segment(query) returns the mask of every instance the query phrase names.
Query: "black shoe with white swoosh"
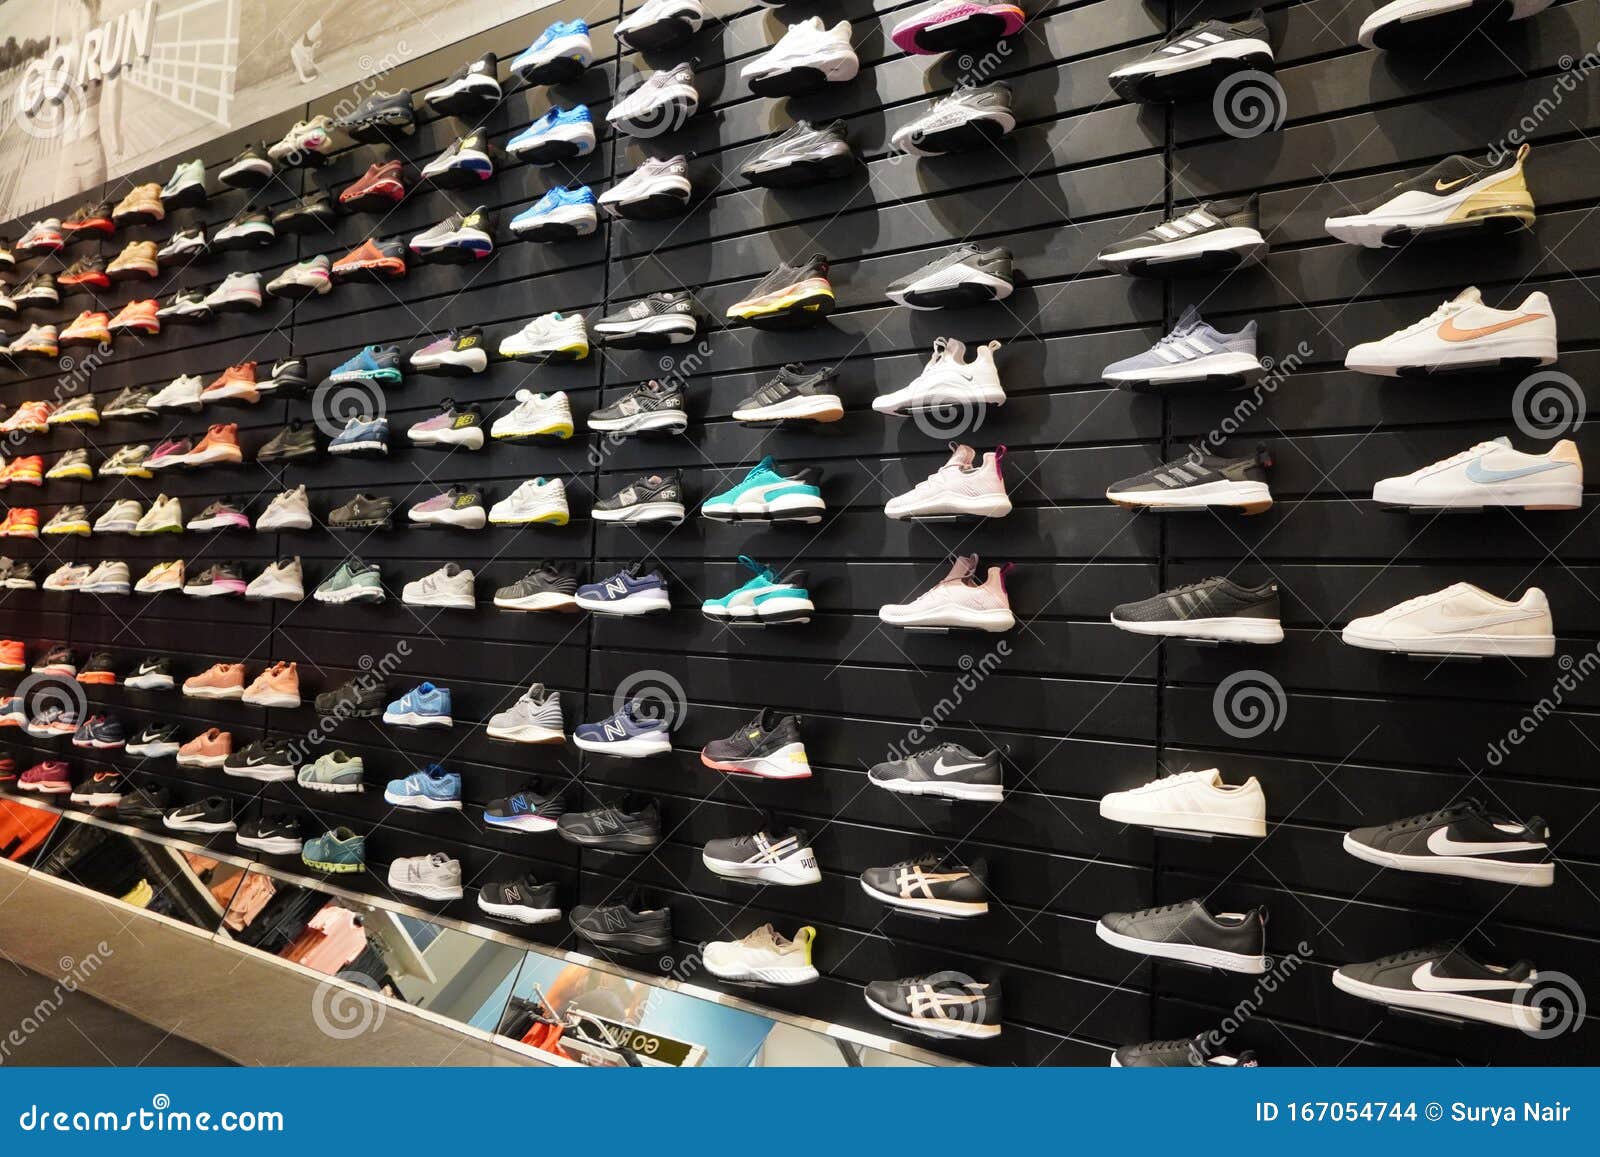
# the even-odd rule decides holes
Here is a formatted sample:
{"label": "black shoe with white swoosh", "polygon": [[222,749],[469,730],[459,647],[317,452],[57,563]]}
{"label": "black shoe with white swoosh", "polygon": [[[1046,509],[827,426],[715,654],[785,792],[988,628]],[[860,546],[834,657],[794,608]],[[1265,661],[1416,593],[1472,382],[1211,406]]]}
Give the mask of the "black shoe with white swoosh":
{"label": "black shoe with white swoosh", "polygon": [[1259,7],[1252,15],[1240,21],[1206,20],[1176,33],[1146,57],[1113,71],[1108,78],[1113,90],[1126,99],[1163,100],[1203,89],[1210,90],[1232,72],[1247,70],[1271,70],[1275,61],[1262,11]]}
{"label": "black shoe with white swoosh", "polygon": [[1405,951],[1368,962],[1343,965],[1332,976],[1335,987],[1354,996],[1388,1006],[1475,1020],[1530,1032],[1541,1028],[1542,1014],[1531,998],[1540,976],[1529,961],[1523,960],[1504,966],[1486,964],[1474,959],[1458,946],[1441,944]]}
{"label": "black shoe with white swoosh", "polygon": [[1491,813],[1478,800],[1466,799],[1436,811],[1346,833],[1343,848],[1359,859],[1399,870],[1492,881],[1506,884],[1545,887],[1553,885],[1554,873],[1545,821],[1536,817],[1524,823]]}
{"label": "black shoe with white swoosh", "polygon": [[880,763],[869,770],[869,780],[873,785],[901,794],[936,796],[958,800],[999,802],[1003,797],[1003,781],[1000,754],[997,750],[980,756],[958,744],[946,743],[902,759]]}
{"label": "black shoe with white swoosh", "polygon": [[295,778],[298,762],[289,743],[282,738],[265,738],[253,742],[243,749],[228,756],[223,765],[225,774],[267,782],[288,780]]}

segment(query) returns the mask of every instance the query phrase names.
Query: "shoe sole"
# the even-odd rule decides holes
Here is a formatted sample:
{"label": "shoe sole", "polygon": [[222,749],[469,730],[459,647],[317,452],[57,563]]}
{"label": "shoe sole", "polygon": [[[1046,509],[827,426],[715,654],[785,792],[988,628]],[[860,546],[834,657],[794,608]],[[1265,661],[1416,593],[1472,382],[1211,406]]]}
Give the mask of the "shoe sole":
{"label": "shoe sole", "polygon": [[863,879],[861,885],[864,892],[872,898],[895,908],[923,913],[944,918],[971,918],[984,915],[989,911],[987,901],[958,901],[923,898],[907,898],[875,889]]}
{"label": "shoe sole", "polygon": [[721,878],[748,882],[765,883],[786,886],[802,886],[820,883],[821,873],[814,863],[810,866],[779,864],[752,865],[717,859],[702,852],[702,861],[706,868]]}
{"label": "shoe sole", "polygon": [[672,946],[672,939],[668,936],[657,936],[633,933],[591,932],[574,927],[574,931],[580,939],[592,944],[613,949],[626,954],[645,954],[662,951]]}
{"label": "shoe sole", "polygon": [[1415,855],[1386,852],[1361,843],[1347,833],[1342,840],[1343,849],[1349,854],[1369,863],[1401,871],[1489,881],[1513,885],[1540,887],[1552,886],[1554,879],[1554,865],[1550,863],[1515,863],[1471,856]]}
{"label": "shoe sole", "polygon": [[1102,922],[1096,923],[1096,934],[1101,940],[1114,947],[1138,954],[1157,958],[1174,960],[1227,971],[1255,974],[1265,973],[1270,968],[1267,956],[1238,953],[1194,944],[1145,940],[1114,931]]}
{"label": "shoe sole", "polygon": [[1110,618],[1111,625],[1134,634],[1250,644],[1277,644],[1283,642],[1284,634],[1279,620],[1241,617],[1211,617],[1185,621],[1133,622],[1118,619],[1114,613]]}
{"label": "shoe sole", "polygon": [[559,908],[544,909],[534,908],[521,905],[500,904],[484,900],[480,894],[478,901],[479,910],[493,917],[525,924],[542,924],[558,921],[563,914]]}

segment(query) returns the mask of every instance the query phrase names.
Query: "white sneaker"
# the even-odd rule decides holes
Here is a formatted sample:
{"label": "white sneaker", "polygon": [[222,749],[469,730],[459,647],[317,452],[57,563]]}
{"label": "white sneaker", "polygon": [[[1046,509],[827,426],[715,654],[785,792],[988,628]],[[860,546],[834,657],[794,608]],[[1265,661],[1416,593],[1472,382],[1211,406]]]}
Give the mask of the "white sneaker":
{"label": "white sneaker", "polygon": [[627,176],[601,193],[597,199],[598,204],[614,216],[657,216],[688,205],[692,189],[688,174],[688,161],[686,155],[680,154],[669,158],[646,158]]}
{"label": "white sneaker", "polygon": [[290,559],[278,560],[270,564],[246,586],[244,594],[247,599],[280,599],[288,601],[299,601],[304,598],[303,569],[301,559],[297,556]]}
{"label": "white sneaker", "polygon": [[1576,444],[1562,438],[1545,454],[1524,453],[1514,449],[1506,437],[1487,441],[1407,475],[1382,479],[1374,485],[1373,500],[1387,506],[1429,509],[1435,508],[1478,509],[1487,506],[1519,506],[1529,510],[1578,509],[1582,504],[1583,468]]}
{"label": "white sneaker", "polygon": [[657,71],[615,102],[607,114],[606,120],[625,134],[644,136],[657,136],[681,127],[698,109],[699,100],[692,67],[686,62]]}
{"label": "white sneaker", "polygon": [[64,563],[43,580],[42,590],[54,592],[78,591],[91,572],[91,568],[84,564]]}
{"label": "white sneaker", "polygon": [[334,149],[334,122],[327,115],[317,115],[308,121],[296,123],[283,137],[268,148],[268,156],[275,161],[284,161],[299,155],[314,154],[325,155]]}
{"label": "white sneaker", "polygon": [[1100,816],[1112,821],[1164,829],[1264,838],[1266,831],[1265,795],[1258,780],[1252,776],[1242,785],[1227,785],[1217,768],[1165,776],[1130,790],[1111,793],[1100,799]]}
{"label": "white sneaker", "polygon": [[441,851],[425,856],[398,858],[391,862],[388,873],[388,885],[395,891],[433,900],[461,899],[464,894],[461,881],[461,864]]}
{"label": "white sneaker", "polygon": [[1477,288],[1468,287],[1423,319],[1380,340],[1360,344],[1349,349],[1345,361],[1348,369],[1384,376],[1514,365],[1545,365],[1557,361],[1557,328],[1549,300],[1543,292],[1531,292],[1515,310],[1499,310],[1485,305]]}
{"label": "white sneaker", "polygon": [[906,493],[891,498],[885,507],[885,516],[895,519],[922,519],[963,517],[1004,518],[1012,509],[1000,465],[1005,452],[1004,446],[988,452],[979,460],[971,446],[952,444],[952,455],[940,469]]}
{"label": "white sneaker", "polygon": [[144,516],[140,518],[132,532],[137,535],[148,535],[162,533],[181,533],[184,527],[184,518],[179,498],[159,495]]}
{"label": "white sneaker", "polygon": [[127,595],[130,590],[131,575],[126,563],[119,560],[106,560],[98,564],[84,580],[79,589],[85,593]]}
{"label": "white sneaker", "polygon": [[501,340],[498,351],[501,357],[556,361],[572,361],[584,359],[589,355],[588,333],[582,315],[553,312],[531,319],[521,330]]}
{"label": "white sneaker", "polygon": [[1437,592],[1407,600],[1379,614],[1355,619],[1343,629],[1343,642],[1360,648],[1426,655],[1469,655],[1515,657],[1553,657],[1556,643],[1547,598],[1539,588],[1532,587],[1515,603],[1494,596],[1469,583],[1461,582]]}
{"label": "white sneaker", "polygon": [[490,506],[488,522],[495,525],[524,525],[538,523],[565,525],[569,522],[569,510],[563,481],[559,479],[546,479],[541,477],[524,481],[510,495]]}
{"label": "white sneaker", "polygon": [[295,263],[269,282],[266,287],[266,292],[275,296],[303,297],[313,293],[323,295],[332,290],[331,263],[327,255],[319,254],[311,258]]}
{"label": "white sneaker", "polygon": [[182,409],[197,410],[201,408],[201,393],[204,387],[202,379],[196,375],[180,375],[150,398],[147,404],[153,409]]}
{"label": "white sneaker", "polygon": [[825,84],[846,82],[858,75],[859,61],[850,44],[850,23],[844,19],[829,28],[820,16],[815,16],[787,28],[782,38],[764,53],[742,67],[741,74],[753,93],[763,96],[783,96],[815,90]]}
{"label": "white sneaker", "polygon": [[273,498],[267,509],[258,519],[256,525],[256,531],[271,531],[291,529],[310,530],[313,525],[305,486],[302,484],[290,490],[284,491]]}
{"label": "white sneaker", "polygon": [[521,389],[516,394],[518,404],[512,411],[496,419],[489,430],[494,439],[516,439],[538,437],[571,438],[573,431],[571,410],[566,392],[560,391],[548,395]]}
{"label": "white sneaker", "polygon": [[475,607],[475,576],[473,571],[465,569],[452,562],[418,579],[404,584],[401,600],[407,605],[471,610]]}
{"label": "white sneaker", "polygon": [[116,502],[93,523],[94,534],[116,533],[133,534],[144,513],[144,509],[138,501],[133,499],[123,499]]}
{"label": "white sneaker", "polygon": [[259,308],[262,302],[262,292],[260,274],[253,272],[232,272],[213,290],[205,297],[205,305],[214,310]]}
{"label": "white sneaker", "polygon": [[938,338],[926,367],[912,382],[898,390],[875,398],[872,404],[875,411],[886,414],[896,414],[939,407],[1003,404],[1006,398],[994,360],[994,354],[1000,347],[1001,342],[991,341],[979,346],[971,362],[965,360],[966,346],[956,338]]}
{"label": "white sneaker", "polygon": [[790,986],[808,984],[820,978],[811,961],[811,947],[815,934],[814,928],[806,925],[797,931],[793,940],[787,939],[767,923],[737,941],[713,941],[705,944],[701,959],[708,972],[721,979]]}
{"label": "white sneaker", "polygon": [[614,35],[629,47],[639,51],[673,46],[690,36],[701,27],[705,16],[702,0],[645,0],[642,5],[625,15],[614,28]]}

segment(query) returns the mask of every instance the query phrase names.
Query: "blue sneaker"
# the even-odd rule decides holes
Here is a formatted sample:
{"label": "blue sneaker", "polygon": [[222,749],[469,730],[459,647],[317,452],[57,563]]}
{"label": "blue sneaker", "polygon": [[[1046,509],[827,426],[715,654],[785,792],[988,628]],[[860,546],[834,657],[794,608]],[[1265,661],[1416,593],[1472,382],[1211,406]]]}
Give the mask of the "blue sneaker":
{"label": "blue sneaker", "polygon": [[367,347],[335,368],[328,376],[327,381],[331,383],[370,382],[397,384],[402,381],[403,375],[400,352],[397,346],[373,346]]}
{"label": "blue sneaker", "polygon": [[451,698],[449,690],[426,682],[386,706],[382,719],[385,724],[416,727],[451,727],[453,722],[451,715]]}
{"label": "blue sneaker", "polygon": [[749,471],[742,481],[730,489],[705,500],[701,508],[703,517],[724,521],[750,520],[819,522],[826,508],[817,483],[819,470],[809,467],[787,476],[779,472],[773,457],[767,456]]}
{"label": "blue sneaker", "polygon": [[375,419],[359,418],[350,418],[344,429],[330,441],[328,449],[330,454],[370,454],[387,455],[389,450],[389,433],[387,419],[381,416]]}
{"label": "blue sneaker", "polygon": [[507,143],[506,151],[513,156],[537,165],[542,165],[586,155],[594,150],[596,138],[590,111],[586,105],[578,104],[568,111],[552,106],[548,111]]}
{"label": "blue sneaker", "polygon": [[646,570],[643,561],[624,568],[602,582],[581,585],[575,593],[575,601],[580,609],[611,615],[632,616],[670,611],[671,606],[665,581],[657,570]]}
{"label": "blue sneaker", "polygon": [[641,712],[639,699],[634,698],[609,717],[599,722],[581,724],[573,731],[573,741],[579,749],[624,758],[636,758],[668,753],[671,749],[670,733],[664,721],[645,717]]}
{"label": "blue sneaker", "polygon": [[1229,334],[1219,331],[1202,319],[1196,307],[1188,306],[1173,330],[1148,351],[1113,363],[1103,370],[1102,378],[1106,383],[1136,389],[1157,389],[1171,385],[1193,385],[1201,382],[1220,388],[1246,385],[1264,372],[1257,356],[1257,325],[1253,320],[1237,333]]}
{"label": "blue sneaker", "polygon": [[593,62],[593,49],[587,23],[582,18],[570,21],[556,21],[546,28],[527,49],[511,62],[510,71],[528,84],[553,84],[568,81],[581,74]]}
{"label": "blue sneaker", "polygon": [[730,593],[719,598],[705,600],[702,605],[702,613],[713,621],[743,623],[807,623],[815,609],[805,584],[807,572],[800,570],[791,571],[780,578],[775,571],[742,554],[738,561],[754,574],[753,578]]}
{"label": "blue sneaker", "polygon": [[536,203],[513,218],[509,226],[515,234],[535,240],[552,240],[590,234],[596,229],[598,220],[595,196],[587,185],[574,189],[553,187]]}
{"label": "blue sneaker", "polygon": [[346,827],[341,827],[304,842],[301,859],[309,867],[323,872],[336,873],[350,873],[365,871],[365,839]]}
{"label": "blue sneaker", "polygon": [[484,818],[489,826],[529,832],[538,832],[554,830],[560,817],[566,812],[566,801],[558,791],[547,792],[537,780],[532,786],[503,799],[495,799],[485,807]]}
{"label": "blue sneaker", "polygon": [[461,798],[462,782],[459,774],[446,772],[436,763],[403,779],[390,781],[383,794],[386,801],[397,806],[419,810],[460,810],[462,806]]}

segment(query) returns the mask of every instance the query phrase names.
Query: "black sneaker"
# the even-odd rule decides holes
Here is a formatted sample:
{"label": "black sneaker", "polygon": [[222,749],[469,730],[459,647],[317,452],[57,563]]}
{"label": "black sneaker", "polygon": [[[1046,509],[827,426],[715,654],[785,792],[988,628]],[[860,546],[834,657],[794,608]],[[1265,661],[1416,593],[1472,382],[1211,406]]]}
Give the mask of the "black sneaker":
{"label": "black sneaker", "polygon": [[147,419],[157,417],[157,412],[147,404],[153,395],[151,390],[140,387],[128,387],[123,390],[100,412],[103,419]]}
{"label": "black sneaker", "polygon": [[591,510],[592,517],[598,521],[634,524],[651,523],[681,523],[685,517],[681,472],[675,470],[642,476],[626,484],[614,494],[596,501]]}
{"label": "black sneaker", "polygon": [[979,981],[964,973],[944,971],[927,975],[888,981],[873,981],[866,986],[864,994],[868,1007],[886,1020],[923,1034],[940,1038],[990,1039],[1000,1035],[1002,1006],[998,984]]}
{"label": "black sneaker", "polygon": [[1013,292],[1015,284],[1011,251],[1003,247],[984,249],[974,244],[962,244],[926,264],[909,275],[892,281],[885,291],[889,299],[913,309],[925,310],[971,306],[1006,299]]}
{"label": "black sneaker", "polygon": [[113,685],[117,682],[115,661],[110,652],[104,650],[91,652],[88,659],[78,672],[76,677],[78,682],[88,684]]}
{"label": "black sneaker", "polygon": [[128,788],[128,781],[120,772],[108,769],[99,769],[73,787],[69,797],[72,802],[96,808],[113,808],[118,806]]}
{"label": "black sneaker", "polygon": [[1344,850],[1360,859],[1399,870],[1493,881],[1506,884],[1545,887],[1553,884],[1554,868],[1548,845],[1548,825],[1537,816],[1524,823],[1489,811],[1481,802],[1468,798],[1437,811],[1348,832],[1343,839]]}
{"label": "black sneaker", "polygon": [[522,578],[509,585],[495,590],[494,605],[502,609],[525,611],[574,611],[578,609],[575,598],[579,575],[576,565],[568,562],[547,560],[540,562]]}
{"label": "black sneaker", "polygon": [[1202,453],[1194,453],[1108,487],[1106,497],[1114,503],[1132,509],[1178,510],[1208,508],[1235,508],[1246,514],[1262,513],[1273,504],[1267,475],[1274,459],[1264,447],[1259,447],[1253,456],[1238,458],[1228,458]]}
{"label": "black sneaker", "polygon": [[126,734],[122,723],[117,717],[96,714],[89,717],[80,724],[74,733],[71,741],[74,746],[105,750],[122,749],[126,743]]}
{"label": "black sneaker", "polygon": [[810,778],[811,770],[799,729],[799,717],[792,715],[781,716],[771,708],[763,708],[760,713],[728,737],[707,743],[701,753],[702,764],[715,770],[770,779]]}
{"label": "black sneaker", "polygon": [[1173,276],[1206,271],[1222,271],[1257,262],[1270,248],[1259,230],[1259,196],[1255,194],[1237,200],[1204,203],[1160,225],[1103,249],[1096,260],[1114,271],[1137,275]]}
{"label": "black sneaker", "polygon": [[242,595],[247,585],[241,565],[237,562],[225,561],[209,565],[187,581],[182,589],[184,594],[193,597],[217,597]]}
{"label": "black sneaker", "polygon": [[423,98],[429,105],[444,114],[464,118],[471,118],[491,110],[498,104],[502,96],[502,88],[497,78],[498,61],[494,53],[487,54],[457,70],[440,86],[427,92]]}
{"label": "black sneaker", "polygon": [[128,754],[144,758],[154,758],[175,755],[181,746],[179,739],[180,729],[178,723],[159,723],[146,726],[137,736],[127,742],[125,749]]}
{"label": "black sneaker", "polygon": [[186,523],[186,530],[193,532],[206,532],[224,530],[250,530],[248,518],[243,511],[243,503],[239,500],[224,497],[209,503],[201,512]]}
{"label": "black sneaker", "polygon": [[[164,268],[191,262],[206,256],[210,251],[210,245],[202,229],[198,227],[176,229],[162,244],[156,254],[157,265]],[[129,276],[126,272],[113,271],[109,275],[115,281]]]}
{"label": "black sneaker", "polygon": [[1102,941],[1127,951],[1229,971],[1256,974],[1267,972],[1268,962],[1265,952],[1265,910],[1259,907],[1244,913],[1211,914],[1200,899],[1191,900],[1137,911],[1108,913],[1100,919],[1095,930]]}
{"label": "black sneaker", "polygon": [[354,677],[333,690],[318,694],[315,700],[315,708],[319,716],[342,718],[360,718],[378,716],[382,714],[389,698],[382,679],[368,674]]}
{"label": "black sneaker", "polygon": [[252,742],[242,750],[232,753],[225,759],[223,767],[226,774],[266,782],[294,779],[299,763],[294,750],[286,739],[269,737]]}
{"label": "black sneaker", "polygon": [[1111,625],[1136,634],[1167,636],[1222,642],[1273,644],[1283,641],[1277,584],[1270,580],[1256,587],[1245,586],[1223,576],[1177,587],[1148,599],[1114,606],[1111,616]]}
{"label": "black sneaker", "polygon": [[685,409],[685,394],[681,385],[651,379],[633,388],[616,402],[592,411],[587,420],[588,428],[592,431],[622,435],[648,433],[679,434],[687,431],[688,419]]}
{"label": "black sneaker", "polygon": [[410,136],[415,130],[415,116],[411,91],[405,89],[393,94],[376,93],[369,97],[351,113],[334,122],[353,139],[365,143],[381,143],[395,136]]}
{"label": "black sneaker", "polygon": [[1206,1033],[1187,1040],[1159,1041],[1119,1047],[1112,1056],[1109,1067],[1259,1067],[1255,1052],[1245,1050],[1236,1055],[1216,1053]]}
{"label": "black sneaker", "polygon": [[1347,964],[1337,969],[1331,978],[1335,987],[1352,995],[1390,1007],[1409,1008],[1495,1024],[1532,1033],[1543,1027],[1542,1004],[1531,999],[1540,976],[1526,959],[1505,966],[1481,963],[1457,945],[1446,943],[1410,950],[1367,962]]}
{"label": "black sneaker", "polygon": [[712,872],[722,878],[744,882],[773,884],[785,886],[804,886],[822,882],[820,870],[807,833],[799,827],[785,827],[769,814],[757,832],[708,841],[702,850],[702,862]]}
{"label": "black sneaker", "polygon": [[186,324],[197,324],[211,319],[215,311],[207,302],[207,295],[204,291],[193,289],[176,291],[157,311],[157,319],[163,323]]}
{"label": "black sneaker", "polygon": [[542,781],[536,781],[528,787],[507,797],[494,800],[485,808],[484,819],[490,828],[527,832],[541,832],[554,830],[567,809],[565,797],[558,791],[553,792],[546,789]]}
{"label": "black sneaker", "polygon": [[1202,90],[1210,94],[1225,77],[1237,71],[1272,71],[1275,59],[1260,8],[1250,16],[1235,23],[1211,18],[1176,32],[1147,56],[1113,71],[1108,78],[1113,90],[1125,99],[1162,100]]}
{"label": "black sneaker", "polygon": [[697,334],[700,324],[691,294],[686,291],[661,291],[632,301],[593,324],[593,333],[607,344],[616,348],[661,348],[690,341]]}
{"label": "black sneaker", "polygon": [[118,822],[130,824],[141,824],[159,821],[172,807],[169,790],[163,785],[146,785],[130,783],[124,786],[122,795],[114,810],[114,819]]}
{"label": "black sneaker", "polygon": [[331,232],[338,219],[339,214],[330,194],[324,190],[318,190],[305,197],[295,204],[276,213],[271,219],[272,226],[278,233],[299,234]]}
{"label": "black sneaker", "polygon": [[556,884],[542,883],[529,871],[521,876],[510,880],[486,882],[478,891],[478,904],[482,911],[497,918],[527,924],[541,924],[559,920],[561,915]]}
{"label": "black sneaker", "polygon": [[71,648],[63,644],[57,644],[47,649],[44,655],[39,658],[31,668],[31,673],[70,678],[75,677],[78,669],[77,659]]}
{"label": "black sneaker", "polygon": [[292,814],[275,812],[241,823],[238,827],[235,839],[239,845],[269,854],[283,855],[300,853],[303,847],[304,833],[299,819]]}
{"label": "black sneaker", "polygon": [[801,119],[776,137],[740,167],[739,174],[756,186],[778,188],[806,186],[843,177],[855,170],[859,163],[848,142],[848,130],[842,120],[818,127]]}
{"label": "black sneaker", "polygon": [[319,448],[314,427],[295,419],[258,450],[256,458],[259,462],[272,463],[302,460],[316,456]]}
{"label": "black sneaker", "polygon": [[860,876],[863,889],[869,896],[893,907],[940,917],[968,918],[987,914],[987,863],[980,858],[964,864],[952,856],[929,854],[884,867],[868,868]]}
{"label": "black sneaker", "polygon": [[393,502],[387,497],[358,494],[347,502],[329,511],[327,525],[332,529],[344,530],[365,529],[390,529],[392,525]]}
{"label": "black sneaker", "polygon": [[594,905],[578,905],[572,909],[569,922],[574,931],[581,939],[598,946],[612,948],[620,952],[641,954],[661,951],[672,946],[671,909],[640,890],[636,890],[625,899]]}
{"label": "black sneaker", "polygon": [[629,795],[616,804],[603,805],[589,811],[567,813],[558,819],[557,830],[561,837],[578,845],[605,851],[643,853],[655,848],[661,837],[661,819],[659,807],[655,800],[644,797]]}
{"label": "black sneaker", "polygon": [[269,375],[257,383],[258,393],[292,396],[304,393],[308,387],[308,374],[306,358],[298,357],[275,360]]}
{"label": "black sneaker", "polygon": [[833,422],[843,417],[842,402],[835,391],[837,371],[831,368],[810,372],[803,364],[791,363],[780,368],[770,380],[740,402],[732,414],[735,421],[752,424],[768,424],[787,421]]}
{"label": "black sneaker", "polygon": [[952,799],[997,802],[1003,798],[1003,773],[1000,752],[996,751],[980,756],[957,743],[945,743],[902,759],[887,761],[873,766],[869,772],[869,783],[900,794],[939,796]]}
{"label": "black sneaker", "polygon": [[232,188],[255,189],[266,185],[273,177],[274,165],[267,153],[265,144],[251,142],[231,162],[220,171],[218,178],[221,183]]}
{"label": "black sneaker", "polygon": [[213,249],[220,251],[234,251],[270,245],[276,240],[276,231],[268,214],[262,210],[247,205],[239,210],[229,221],[214,232],[211,243]]}
{"label": "black sneaker", "polygon": [[135,672],[125,680],[124,687],[133,690],[157,690],[172,689],[175,685],[170,658],[162,656],[152,656],[141,660]]}
{"label": "black sneaker", "polygon": [[205,833],[212,833],[236,830],[230,801],[220,796],[212,796],[174,809],[164,816],[164,826],[172,830]]}

